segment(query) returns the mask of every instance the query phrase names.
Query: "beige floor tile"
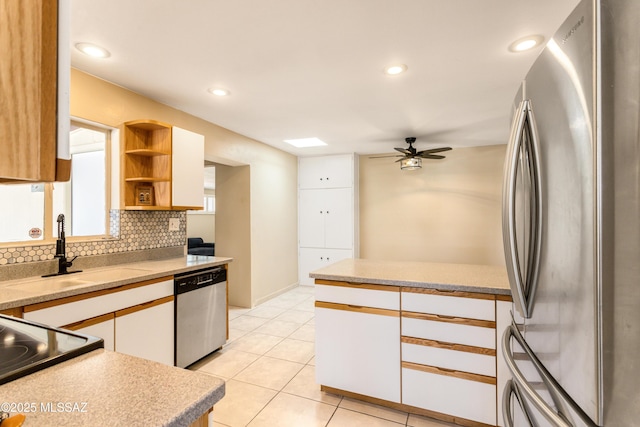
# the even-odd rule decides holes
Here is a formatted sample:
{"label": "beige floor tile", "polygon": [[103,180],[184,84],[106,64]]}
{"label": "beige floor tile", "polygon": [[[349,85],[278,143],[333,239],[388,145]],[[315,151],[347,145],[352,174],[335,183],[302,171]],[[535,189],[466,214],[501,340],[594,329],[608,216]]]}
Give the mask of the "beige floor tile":
{"label": "beige floor tile", "polygon": [[315,325],[315,318],[313,318],[309,320],[306,324],[309,325]]}
{"label": "beige floor tile", "polygon": [[259,327],[255,331],[259,333],[281,337],[287,337],[301,326],[299,323],[288,322],[280,320],[274,319],[276,320],[270,320]]}
{"label": "beige floor tile", "polygon": [[266,307],[261,305],[255,308],[246,314],[251,316],[263,318],[271,319],[275,318],[280,315],[286,311],[286,309],[275,307]]}
{"label": "beige floor tile", "polygon": [[243,330],[248,331],[252,331],[259,327],[268,321],[268,319],[246,315],[242,315],[229,321],[229,327],[231,328]]}
{"label": "beige floor tile", "polygon": [[336,407],[319,402],[303,398],[282,393],[280,393],[250,422],[249,427],[325,427],[327,423],[336,409]]}
{"label": "beige floor tile", "polygon": [[314,312],[303,311],[291,309],[286,311],[277,317],[276,320],[304,324],[313,318],[314,318]]}
{"label": "beige floor tile", "polygon": [[309,298],[309,295],[295,293],[290,291],[290,292],[283,294],[264,303],[260,306],[276,307],[288,309],[292,308],[298,304]]}
{"label": "beige floor tile", "polygon": [[398,423],[358,412],[352,411],[339,407],[327,425],[327,427],[393,427],[404,426],[404,423]]}
{"label": "beige floor tile", "polygon": [[226,384],[226,389],[225,396],[214,406],[213,417],[215,421],[224,425],[232,427],[237,427],[246,426],[267,404],[276,394],[276,391],[253,385],[233,380],[229,380]]}
{"label": "beige floor tile", "polygon": [[298,304],[293,307],[294,310],[298,310],[310,312],[314,312],[315,310],[315,298],[311,297],[306,300],[305,300]]}
{"label": "beige floor tile", "polygon": [[343,398],[340,404],[341,408],[347,409],[376,417],[381,418],[398,423],[406,424],[408,413],[395,410],[355,399]]}
{"label": "beige floor tile", "polygon": [[314,355],[314,343],[286,338],[264,355],[271,357],[306,364]]}
{"label": "beige floor tile", "polygon": [[202,371],[225,378],[232,378],[238,373],[244,369],[260,357],[260,355],[231,349],[225,349],[224,351],[218,352],[205,364],[199,367],[197,371]]}
{"label": "beige floor tile", "polygon": [[300,285],[292,290],[298,293],[310,295],[314,295],[315,293],[315,286],[313,285]]}
{"label": "beige floor tile", "polygon": [[275,390],[280,390],[305,366],[299,363],[263,356],[250,365],[234,377],[234,379],[263,387],[269,388]]}
{"label": "beige floor tile", "polygon": [[306,364],[313,366],[315,366],[315,357],[314,357]]}
{"label": "beige floor tile", "polygon": [[251,310],[250,308],[246,308],[234,306],[229,306],[229,320],[234,319],[246,313]]}
{"label": "beige floor tile", "polygon": [[313,366],[307,365],[287,384],[283,390],[283,392],[318,401],[335,406],[337,406],[342,398],[342,397],[324,392],[320,390],[320,385],[315,382],[315,369]]}
{"label": "beige floor tile", "polygon": [[229,327],[229,338],[227,342],[228,343],[230,343],[247,334],[249,331],[233,328]]}
{"label": "beige floor tile", "polygon": [[454,424],[453,424],[417,415],[409,414],[408,423],[407,421],[407,426],[414,427],[458,427]]}
{"label": "beige floor tile", "polygon": [[291,334],[288,338],[305,341],[311,342],[315,342],[315,325],[311,325],[307,323],[303,325]]}
{"label": "beige floor tile", "polygon": [[272,335],[266,335],[255,332],[251,332],[229,344],[225,348],[261,355],[265,354],[281,341],[283,338]]}

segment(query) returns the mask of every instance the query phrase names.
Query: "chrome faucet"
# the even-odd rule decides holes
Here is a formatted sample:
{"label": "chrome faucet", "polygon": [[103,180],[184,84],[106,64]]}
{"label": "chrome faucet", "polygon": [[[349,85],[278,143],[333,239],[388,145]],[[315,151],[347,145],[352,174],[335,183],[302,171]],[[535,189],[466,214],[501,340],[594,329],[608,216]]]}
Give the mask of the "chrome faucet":
{"label": "chrome faucet", "polygon": [[57,218],[57,226],[58,238],[56,242],[56,251],[54,258],[58,258],[58,272],[56,273],[43,276],[43,277],[47,277],[81,272],[81,270],[69,271],[67,269],[72,266],[73,262],[77,257],[77,255],[70,260],[67,259],[66,254],[65,225],[65,219],[64,214],[59,214]]}

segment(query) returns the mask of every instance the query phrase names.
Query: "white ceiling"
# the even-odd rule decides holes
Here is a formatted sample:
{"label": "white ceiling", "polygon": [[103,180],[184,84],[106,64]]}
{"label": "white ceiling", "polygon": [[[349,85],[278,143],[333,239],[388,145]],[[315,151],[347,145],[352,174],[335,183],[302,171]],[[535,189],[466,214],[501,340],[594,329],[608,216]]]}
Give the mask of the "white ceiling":
{"label": "white ceiling", "polygon": [[[72,0],[71,43],[88,42],[99,44],[112,52],[108,59],[90,59],[72,48],[72,63],[74,67],[211,122],[296,155],[311,155],[353,152],[364,154],[391,152],[394,146],[405,146],[404,137],[417,136],[418,150],[444,145],[456,147],[505,143],[508,134],[510,107],[519,83],[540,50],[511,54],[506,48],[512,41],[529,34],[543,34],[547,40],[579,1],[575,0],[92,0]],[[282,140],[316,136],[329,144],[325,148],[295,149]],[[404,75],[388,76],[381,70],[392,63],[405,63],[409,69]],[[206,91],[216,85],[230,90],[230,97],[215,97]]]}

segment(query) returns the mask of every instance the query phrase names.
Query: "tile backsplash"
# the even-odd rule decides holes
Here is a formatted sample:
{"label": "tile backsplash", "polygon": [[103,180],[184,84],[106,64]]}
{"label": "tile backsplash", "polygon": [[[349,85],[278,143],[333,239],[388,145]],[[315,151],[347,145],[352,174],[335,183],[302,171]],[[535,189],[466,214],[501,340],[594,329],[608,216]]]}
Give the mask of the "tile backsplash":
{"label": "tile backsplash", "polygon": [[[110,210],[110,237],[100,240],[76,242],[67,241],[67,257],[104,255],[170,247],[184,246],[186,242],[186,211],[138,211]],[[0,248],[0,265],[16,264],[52,260],[55,254],[55,244],[41,244],[27,245]],[[172,217],[180,220],[180,226],[178,231],[169,231],[169,221]]]}

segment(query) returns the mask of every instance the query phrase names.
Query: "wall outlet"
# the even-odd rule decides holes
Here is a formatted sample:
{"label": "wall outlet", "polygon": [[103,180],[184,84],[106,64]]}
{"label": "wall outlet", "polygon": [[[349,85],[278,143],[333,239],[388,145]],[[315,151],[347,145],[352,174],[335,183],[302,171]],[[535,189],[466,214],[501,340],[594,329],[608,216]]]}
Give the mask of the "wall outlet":
{"label": "wall outlet", "polygon": [[169,221],[169,231],[179,231],[180,225],[180,219],[178,218],[170,218]]}

